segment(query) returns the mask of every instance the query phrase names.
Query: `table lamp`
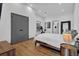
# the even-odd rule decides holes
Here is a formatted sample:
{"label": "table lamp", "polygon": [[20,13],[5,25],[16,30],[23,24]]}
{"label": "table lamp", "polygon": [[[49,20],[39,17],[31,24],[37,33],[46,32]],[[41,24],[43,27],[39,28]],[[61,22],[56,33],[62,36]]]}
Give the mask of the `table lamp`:
{"label": "table lamp", "polygon": [[64,35],[64,40],[66,43],[70,44],[70,43],[72,40],[72,35],[68,33],[67,33],[65,34]]}

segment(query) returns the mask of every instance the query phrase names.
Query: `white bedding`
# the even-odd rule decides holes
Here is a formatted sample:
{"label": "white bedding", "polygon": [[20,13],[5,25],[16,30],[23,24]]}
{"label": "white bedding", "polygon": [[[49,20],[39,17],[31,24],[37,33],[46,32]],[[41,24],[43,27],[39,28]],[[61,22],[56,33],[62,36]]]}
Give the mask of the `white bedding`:
{"label": "white bedding", "polygon": [[[44,42],[55,47],[60,48],[60,44],[63,43],[65,43],[63,37],[63,35],[59,34],[46,33],[42,33],[44,34],[41,34],[35,37],[35,41],[36,40],[43,42]],[[74,41],[72,41],[71,44],[74,45]]]}

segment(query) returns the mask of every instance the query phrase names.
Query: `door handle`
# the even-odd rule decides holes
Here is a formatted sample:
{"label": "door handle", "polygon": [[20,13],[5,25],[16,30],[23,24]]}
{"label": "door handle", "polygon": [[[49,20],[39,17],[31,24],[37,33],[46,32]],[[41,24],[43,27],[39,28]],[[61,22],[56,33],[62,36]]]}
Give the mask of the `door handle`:
{"label": "door handle", "polygon": [[18,30],[21,31],[23,31],[23,29]]}

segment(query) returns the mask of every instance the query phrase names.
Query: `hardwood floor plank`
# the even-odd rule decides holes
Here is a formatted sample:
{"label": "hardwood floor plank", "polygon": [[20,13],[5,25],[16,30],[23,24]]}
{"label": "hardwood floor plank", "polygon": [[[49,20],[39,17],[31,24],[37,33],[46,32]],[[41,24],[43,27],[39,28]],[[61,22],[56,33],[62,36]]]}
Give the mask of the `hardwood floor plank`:
{"label": "hardwood floor plank", "polygon": [[15,44],[12,45],[16,48],[16,55],[19,56],[59,56],[59,52],[57,52],[53,50],[42,46],[36,47],[35,47],[33,39],[29,40],[26,40],[26,41]]}

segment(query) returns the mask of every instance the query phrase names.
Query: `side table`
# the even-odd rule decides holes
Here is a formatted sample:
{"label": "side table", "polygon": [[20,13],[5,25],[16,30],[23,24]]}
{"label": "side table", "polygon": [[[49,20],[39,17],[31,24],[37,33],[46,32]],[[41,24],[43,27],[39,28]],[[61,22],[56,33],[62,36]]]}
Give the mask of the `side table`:
{"label": "side table", "polygon": [[63,56],[77,56],[77,48],[74,46],[69,44],[63,43],[61,44],[60,45],[60,55]]}

